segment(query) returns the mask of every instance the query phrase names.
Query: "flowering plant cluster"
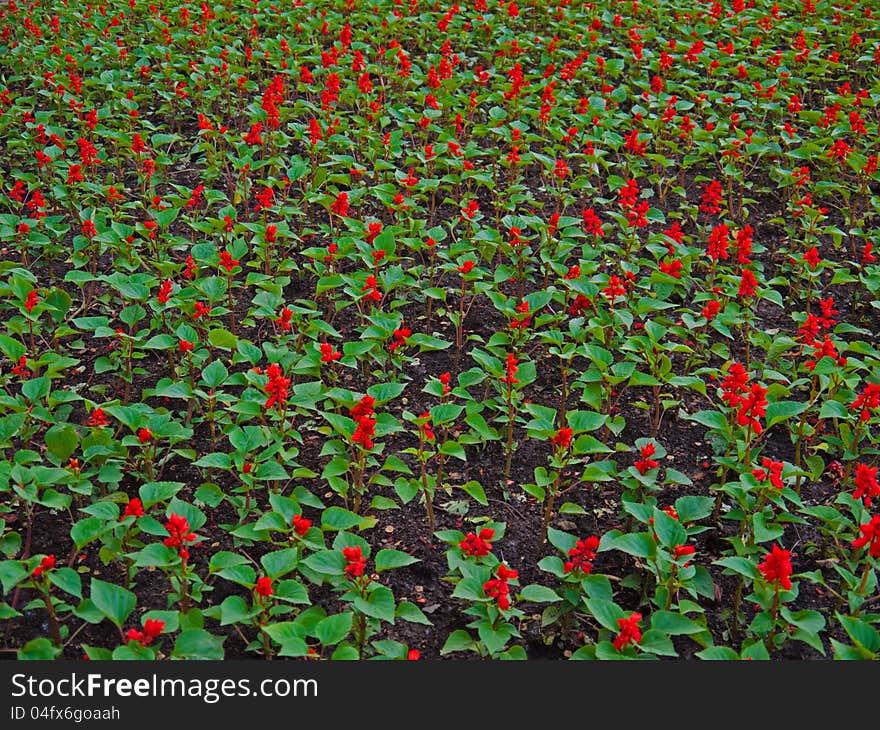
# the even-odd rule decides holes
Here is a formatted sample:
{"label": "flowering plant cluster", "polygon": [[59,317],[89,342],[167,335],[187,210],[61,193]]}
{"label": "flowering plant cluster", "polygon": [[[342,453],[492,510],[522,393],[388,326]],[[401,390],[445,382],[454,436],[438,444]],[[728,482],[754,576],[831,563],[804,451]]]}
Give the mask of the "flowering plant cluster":
{"label": "flowering plant cluster", "polygon": [[880,303],[880,80],[880,11],[869,2],[541,2],[537,0],[250,1],[108,0],[100,4],[8,2],[0,11],[0,615],[5,645],[21,658],[194,659],[230,657],[409,660],[426,657],[619,659],[669,657],[723,659],[880,658],[880,353],[876,341]]}

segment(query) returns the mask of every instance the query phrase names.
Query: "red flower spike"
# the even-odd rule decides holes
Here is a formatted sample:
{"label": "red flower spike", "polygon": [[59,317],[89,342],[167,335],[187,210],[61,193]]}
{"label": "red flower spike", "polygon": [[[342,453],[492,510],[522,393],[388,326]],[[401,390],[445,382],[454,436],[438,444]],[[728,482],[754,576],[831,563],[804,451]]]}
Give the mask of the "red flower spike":
{"label": "red flower spike", "polygon": [[873,558],[880,558],[880,515],[874,515],[868,523],[860,526],[859,528],[861,535],[852,542],[853,548],[858,549],[868,546],[869,555]]}
{"label": "red flower spike", "polygon": [[618,619],[619,633],[612,643],[616,651],[620,651],[631,644],[638,644],[642,636],[638,623],[642,620],[642,616],[639,612],[634,612],[627,618],[622,618]]}
{"label": "red flower spike", "polygon": [[591,573],[593,566],[592,562],[595,558],[600,540],[597,536],[592,536],[585,539],[578,539],[576,545],[568,551],[569,560],[564,563],[564,571],[566,574],[574,571],[587,575]]}
{"label": "red flower spike", "polygon": [[254,592],[260,601],[269,597],[274,594],[271,577],[263,576],[258,579],[254,588]]}
{"label": "red flower spike", "polygon": [[767,582],[784,590],[789,590],[793,587],[790,578],[792,571],[792,567],[790,561],[790,552],[782,549],[778,545],[774,544],[770,553],[766,554],[763,562],[758,565],[758,568],[764,578]]}
{"label": "red flower spike", "polygon": [[366,565],[366,558],[363,557],[360,546],[351,546],[343,548],[342,552],[346,565],[344,569],[345,575],[351,578],[356,578],[363,575]]}
{"label": "red flower spike", "polygon": [[301,537],[305,535],[312,526],[312,521],[300,515],[295,515],[292,520],[292,526],[295,533]]}
{"label": "red flower spike", "polygon": [[478,535],[472,532],[468,533],[459,545],[460,549],[467,555],[473,557],[486,557],[491,551],[491,542],[494,536],[494,530],[490,528],[483,528]]}

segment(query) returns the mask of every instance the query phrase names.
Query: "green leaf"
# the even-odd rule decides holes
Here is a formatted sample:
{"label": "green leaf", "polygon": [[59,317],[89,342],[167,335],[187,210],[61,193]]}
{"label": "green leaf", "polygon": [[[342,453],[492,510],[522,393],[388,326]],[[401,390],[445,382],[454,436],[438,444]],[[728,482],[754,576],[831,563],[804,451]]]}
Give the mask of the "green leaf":
{"label": "green leaf", "polygon": [[575,432],[592,431],[597,429],[604,425],[607,417],[605,414],[601,414],[589,411],[575,411],[568,414],[568,421],[569,425]]}
{"label": "green leaf", "polygon": [[19,341],[4,334],[0,334],[0,351],[10,360],[17,363],[21,357],[26,355],[27,351],[24,345]]}
{"label": "green leaf", "polygon": [[211,330],[208,334],[208,340],[213,347],[224,350],[232,350],[236,349],[237,343],[237,337],[227,330],[221,328]]}
{"label": "green leaf", "polygon": [[202,380],[207,384],[209,388],[216,388],[228,379],[228,370],[221,361],[215,360],[203,369],[201,375]]}
{"label": "green leaf", "polygon": [[90,517],[77,521],[71,528],[70,535],[78,550],[108,530],[108,526],[105,520],[95,517]]}
{"label": "green leaf", "polygon": [[523,600],[538,603],[547,603],[563,600],[555,591],[548,587],[537,584],[531,584],[524,587],[520,593],[520,598]]}
{"label": "green leaf", "polygon": [[375,557],[375,568],[376,572],[403,567],[420,561],[418,559],[402,551],[394,549],[383,549],[378,551]]}
{"label": "green leaf", "polygon": [[251,615],[251,611],[244,599],[240,596],[231,595],[226,597],[220,605],[220,625],[223,626],[235,624],[243,622]]}
{"label": "green leaf", "polygon": [[729,426],[726,418],[720,411],[706,411],[700,411],[686,417],[689,420],[694,421],[711,429],[722,430]]}
{"label": "green leaf", "polygon": [[466,630],[462,629],[458,629],[448,636],[446,641],[440,651],[441,656],[458,651],[470,651],[475,649],[476,643]]}
{"label": "green leaf", "polygon": [[333,506],[326,509],[322,515],[322,525],[324,529],[337,530],[347,530],[360,524],[362,520],[360,516],[350,511],[337,506]]}
{"label": "green leaf", "polygon": [[396,611],[396,615],[400,618],[411,623],[416,623],[429,626],[433,625],[431,621],[425,615],[416,605],[402,600],[398,605]]}
{"label": "green leaf", "polygon": [[690,495],[680,497],[675,501],[674,508],[679,517],[680,522],[684,524],[702,519],[710,515],[713,509],[714,503],[713,499],[709,497]]}
{"label": "green leaf", "polygon": [[376,399],[376,406],[380,406],[400,396],[406,388],[406,384],[393,382],[391,383],[382,383],[376,384],[367,389],[367,394]]}
{"label": "green leaf", "polygon": [[767,525],[765,521],[765,516],[763,512],[758,512],[753,515],[753,520],[754,538],[757,543],[762,543],[776,540],[784,534],[784,528],[780,525],[772,523]]}
{"label": "green leaf", "polygon": [[586,598],[585,596],[584,601],[591,615],[605,628],[614,632],[618,632],[620,628],[617,620],[627,616],[622,609],[612,601],[598,598]]}
{"label": "green leaf", "polygon": [[474,480],[470,480],[460,487],[465,491],[465,492],[483,506],[488,506],[488,499],[484,489],[480,483]]}
{"label": "green leaf", "polygon": [[862,647],[875,655],[880,649],[880,633],[875,629],[865,622],[858,618],[837,614],[837,618],[847,633],[856,645]]}
{"label": "green leaf", "polygon": [[48,578],[51,583],[67,593],[81,599],[82,593],[81,576],[71,568],[63,567],[47,572]]}
{"label": "green leaf", "polygon": [[53,660],[60,655],[62,651],[62,647],[55,647],[49,639],[44,637],[40,637],[32,640],[25,644],[17,653],[18,660],[31,660],[44,661]]}
{"label": "green leaf", "polygon": [[686,616],[668,611],[661,611],[651,613],[651,627],[667,634],[672,635],[685,635],[701,633],[706,630],[706,627],[691,619]]}
{"label": "green leaf", "polygon": [[302,562],[305,566],[314,571],[321,574],[334,576],[343,575],[346,563],[344,558],[341,552],[337,551],[324,550],[316,552],[310,555]]}
{"label": "green leaf", "polygon": [[22,393],[30,402],[35,403],[48,395],[51,389],[51,383],[49,378],[44,376],[25,381],[22,387]]}
{"label": "green leaf", "polygon": [[678,657],[673,645],[671,639],[664,633],[655,629],[651,629],[643,633],[642,637],[638,643],[639,648],[643,651],[662,656]]}
{"label": "green leaf", "polygon": [[360,597],[355,600],[353,605],[355,609],[368,616],[382,620],[393,624],[395,620],[395,603],[393,594],[391,590],[384,586],[378,586],[372,590],[366,600]]}
{"label": "green leaf", "polygon": [[183,487],[185,483],[179,482],[165,481],[159,482],[152,482],[142,485],[139,489],[139,495],[142,501],[144,508],[148,509],[157,503],[167,501],[174,497]]}
{"label": "green leaf", "polygon": [[121,627],[134,609],[137,601],[135,594],[119,586],[94,578],[91,582],[91,600],[99,611],[116,625]]}
{"label": "green leaf", "polygon": [[572,454],[576,455],[600,453],[608,453],[614,451],[596,438],[588,434],[581,434],[572,445]]}
{"label": "green leaf", "polygon": [[450,438],[440,445],[439,452],[445,455],[448,455],[463,461],[467,460],[466,452],[459,442]]}
{"label": "green leaf", "polygon": [[226,637],[216,637],[204,629],[196,628],[190,628],[181,632],[177,638],[172,654],[174,658],[193,660],[222,660],[224,656],[223,644]]}
{"label": "green leaf", "polygon": [[779,422],[800,414],[805,411],[809,404],[804,402],[786,401],[778,401],[769,404],[766,409],[766,428],[769,428]]}
{"label": "green leaf", "polygon": [[178,556],[175,550],[166,546],[160,542],[149,544],[139,551],[128,556],[133,558],[135,567],[143,568],[148,567],[166,567],[178,563]]}
{"label": "green leaf", "polygon": [[304,643],[304,639],[306,631],[302,625],[296,622],[290,621],[270,624],[263,627],[263,631],[274,641],[280,645],[285,645],[292,642],[301,641]]}
{"label": "green leaf", "polygon": [[74,427],[68,424],[56,424],[48,429],[44,438],[48,451],[56,458],[58,462],[66,462],[76,450],[79,444],[79,439],[76,431]]}
{"label": "green leaf", "polygon": [[313,630],[314,636],[324,645],[333,645],[338,643],[344,639],[350,632],[352,627],[354,614],[351,611],[325,617],[316,624]]}
{"label": "green leaf", "polygon": [[276,481],[289,479],[289,475],[282,465],[273,460],[261,462],[254,471],[253,475],[256,480],[263,481]]}
{"label": "green leaf", "polygon": [[653,513],[654,522],[653,526],[660,542],[665,547],[671,549],[677,546],[682,545],[687,541],[687,533],[679,521],[659,509],[654,508]]}
{"label": "green leaf", "polygon": [[577,537],[568,533],[558,530],[552,527],[548,527],[547,533],[549,542],[561,552],[567,556],[569,551],[577,545]]}
{"label": "green leaf", "polygon": [[420,352],[439,350],[443,350],[449,348],[452,343],[435,337],[418,333],[414,333],[407,340],[407,345],[414,345],[418,346]]}
{"label": "green leaf", "polygon": [[613,540],[609,547],[611,549],[619,550],[635,557],[649,557],[655,554],[656,548],[654,540],[651,534],[646,532],[640,533],[631,533],[622,535]]}
{"label": "green leaf", "polygon": [[265,554],[261,557],[260,562],[266,571],[267,576],[274,580],[296,569],[299,556],[299,549],[295,548],[289,548]]}
{"label": "green leaf", "polygon": [[310,601],[307,588],[301,583],[295,580],[281,580],[278,584],[275,590],[275,598],[282,600],[288,603],[303,605],[310,605]]}
{"label": "green leaf", "polygon": [[703,660],[723,660],[727,661],[740,659],[740,655],[731,648],[722,646],[713,646],[696,653],[697,657]]}
{"label": "green leaf", "polygon": [[719,559],[712,563],[727,568],[739,574],[752,579],[756,579],[760,577],[760,573],[755,563],[749,558],[733,556]]}

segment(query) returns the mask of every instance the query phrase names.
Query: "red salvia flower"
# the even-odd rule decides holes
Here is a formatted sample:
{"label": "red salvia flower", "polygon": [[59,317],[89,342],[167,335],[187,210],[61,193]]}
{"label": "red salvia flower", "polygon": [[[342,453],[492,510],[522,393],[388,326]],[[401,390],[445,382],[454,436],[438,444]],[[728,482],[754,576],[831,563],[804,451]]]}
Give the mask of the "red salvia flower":
{"label": "red salvia flower", "polygon": [[626,295],[626,291],[623,280],[622,281],[618,275],[612,275],[609,279],[607,285],[602,290],[602,292],[609,300],[613,304],[616,299]]}
{"label": "red salvia flower", "polygon": [[713,320],[717,315],[721,308],[720,302],[716,300],[710,300],[701,311],[701,315],[709,321]]}
{"label": "red salvia flower", "polygon": [[342,352],[334,351],[332,343],[320,343],[319,347],[321,354],[321,363],[328,363],[336,361],[342,357]]}
{"label": "red salvia flower", "polygon": [[157,301],[161,304],[165,304],[169,301],[172,290],[172,280],[164,280],[160,286],[159,291],[157,295]]}
{"label": "red salvia flower", "polygon": [[756,293],[757,281],[753,272],[749,268],[744,268],[742,271],[739,289],[738,292],[738,296],[742,298],[747,298],[752,296]]}
{"label": "red salvia flower", "polygon": [[432,441],[436,439],[430,422],[431,414],[428,412],[424,412],[418,416],[417,423],[421,438],[427,441]]}
{"label": "red salvia flower", "polygon": [[349,209],[348,193],[344,192],[340,192],[331,206],[331,211],[341,217],[347,216]]}
{"label": "red salvia flower", "polygon": [[293,312],[290,308],[284,307],[275,321],[276,326],[280,327],[284,331],[288,331],[292,329],[292,323],[291,323]]}
{"label": "red salvia flower", "polygon": [[763,457],[761,464],[762,468],[757,468],[752,471],[753,476],[761,483],[769,478],[772,486],[778,489],[783,489],[783,484],[781,474],[784,466],[783,462],[775,461],[767,457]]}
{"label": "red salvia flower", "polygon": [[867,422],[871,417],[870,411],[875,409],[880,408],[880,384],[868,383],[849,407],[853,409],[861,409],[860,418],[861,422]]}
{"label": "red salvia flower", "polygon": [[31,373],[27,366],[27,357],[23,355],[18,358],[18,363],[10,369],[12,373],[24,379],[30,378]]}
{"label": "red salvia flower", "polygon": [[768,390],[757,383],[753,383],[750,389],[740,400],[739,409],[737,413],[737,423],[741,426],[748,426],[754,434],[760,434],[762,431],[762,426],[757,419],[764,417],[766,407],[768,403],[765,396]]}
{"label": "red salvia flower", "polygon": [[369,395],[365,395],[361,400],[350,409],[350,414],[353,419],[358,420],[363,417],[372,415],[375,403],[375,399]]}
{"label": "red salvia flower", "polygon": [[649,457],[653,456],[656,452],[656,448],[653,442],[649,442],[640,448],[641,459],[635,462],[634,465],[641,475],[644,475],[651,470],[659,466],[659,462]]}
{"label": "red salvia flower", "polygon": [[441,384],[442,388],[442,395],[444,396],[448,394],[451,390],[451,386],[449,384],[451,380],[451,372],[446,372],[439,375],[438,378]]}
{"label": "red salvia flower", "polygon": [[855,489],[852,496],[856,499],[862,499],[865,506],[870,508],[873,498],[880,497],[880,486],[877,479],[878,467],[872,467],[866,464],[857,464],[854,479]]}
{"label": "red salvia flower", "polygon": [[578,539],[576,545],[568,551],[569,560],[564,563],[564,571],[566,574],[574,571],[587,575],[591,573],[593,566],[592,562],[595,558],[600,540],[595,536],[591,536],[585,539]]}
{"label": "red salvia flower", "polygon": [[729,259],[729,228],[724,224],[720,224],[715,226],[709,235],[707,253],[714,262],[720,259],[725,260]]}
{"label": "red salvia flower", "polygon": [[770,553],[766,554],[763,562],[758,565],[758,568],[765,580],[769,583],[775,585],[784,590],[791,590],[792,586],[790,579],[792,572],[792,567],[790,561],[790,552],[782,549],[778,545],[774,544]]}
{"label": "red salvia flower", "polygon": [[301,515],[295,515],[292,520],[292,526],[296,534],[303,537],[311,527],[312,523],[310,519],[306,518]]}
{"label": "red salvia flower", "polygon": [[514,384],[520,381],[515,377],[518,370],[518,360],[511,352],[507,356],[505,367],[505,375],[500,378],[501,382],[512,386]]}
{"label": "red salvia flower", "polygon": [[630,644],[638,644],[642,637],[642,634],[638,624],[642,619],[642,614],[635,612],[626,618],[619,618],[618,621],[619,632],[613,643],[614,648],[618,651],[620,651]]}
{"label": "red salvia flower", "polygon": [[126,635],[126,641],[138,641],[141,645],[145,647],[162,634],[165,628],[165,622],[157,619],[148,619],[144,622],[144,626],[142,631],[135,629],[129,629]]}
{"label": "red salvia flower", "polygon": [[267,410],[276,405],[282,407],[286,404],[288,397],[288,391],[291,381],[289,378],[284,377],[280,365],[274,363],[267,366],[266,373],[269,379],[265,387],[265,391],[268,397],[263,407]]}
{"label": "red salvia flower", "polygon": [[369,275],[366,279],[365,283],[361,290],[364,294],[364,298],[373,302],[377,302],[382,299],[382,295],[378,288],[377,278],[373,275]]}
{"label": "red salvia flower", "polygon": [[139,498],[130,498],[125,509],[120,518],[121,520],[131,516],[137,517],[141,517],[145,514],[142,502]]}
{"label": "red salvia flower", "polygon": [[509,595],[510,591],[508,581],[518,579],[518,571],[510,569],[502,563],[496,568],[495,578],[484,583],[483,589],[488,597],[496,599],[499,609],[503,610],[507,610],[510,605]]}
{"label": "red salvia flower", "polygon": [[814,270],[821,261],[817,248],[813,246],[804,254],[803,259],[806,264],[809,265],[810,269]]}
{"label": "red salvia flower", "polygon": [[368,451],[372,449],[374,445],[373,437],[375,436],[376,419],[368,415],[364,415],[357,420],[356,427],[352,437],[352,441]]}
{"label": "red salvia flower", "polygon": [[474,557],[486,557],[491,551],[491,542],[494,537],[494,530],[491,528],[482,528],[478,534],[471,532],[466,535],[459,545],[460,549],[467,555]]}
{"label": "red salvia flower", "polygon": [[389,351],[394,351],[406,344],[407,339],[412,335],[411,329],[404,327],[393,330],[392,338],[392,342],[388,345]]}
{"label": "red salvia flower", "polygon": [[25,310],[30,314],[40,301],[39,296],[36,290],[32,290],[26,295],[25,306]]}
{"label": "red salvia flower", "polygon": [[263,140],[261,135],[263,127],[262,122],[257,122],[251,126],[248,132],[243,137],[244,142],[251,146],[263,144]]}
{"label": "red salvia flower", "polygon": [[39,577],[55,567],[56,559],[54,555],[50,554],[42,558],[41,562],[32,572],[32,577]]}
{"label": "red salvia flower", "polygon": [[192,532],[187,520],[184,516],[172,513],[165,524],[165,528],[170,535],[162,541],[166,547],[177,549],[180,557],[185,560],[190,556],[185,544],[194,542],[197,536]]}
{"label": "red salvia flower", "polygon": [[561,427],[551,439],[551,443],[557,446],[561,449],[568,449],[571,443],[573,434],[573,429],[569,427]]}
{"label": "red salvia flower", "polygon": [[101,408],[95,408],[92,412],[91,416],[86,420],[85,425],[93,427],[102,427],[108,424],[108,420],[106,415]]}
{"label": "red salvia flower", "polygon": [[720,213],[722,209],[721,205],[723,200],[723,190],[720,182],[713,179],[710,183],[704,186],[704,190],[699,208],[702,211],[711,214],[715,214]]}
{"label": "red salvia flower", "polygon": [[233,259],[228,250],[221,251],[219,265],[227,270],[227,274],[231,274],[234,268],[240,264],[239,260]]}
{"label": "red salvia flower", "polygon": [[258,597],[261,602],[265,599],[273,595],[274,591],[272,585],[272,580],[267,576],[261,576],[257,581],[253,591]]}
{"label": "red salvia flower", "polygon": [[880,515],[874,515],[868,523],[860,526],[859,528],[861,535],[852,542],[853,548],[858,549],[869,545],[869,555],[874,558],[880,558]]}
{"label": "red salvia flower", "polygon": [[366,559],[362,554],[360,546],[343,547],[342,553],[346,563],[344,570],[346,575],[350,578],[356,578],[362,576],[366,566]]}

